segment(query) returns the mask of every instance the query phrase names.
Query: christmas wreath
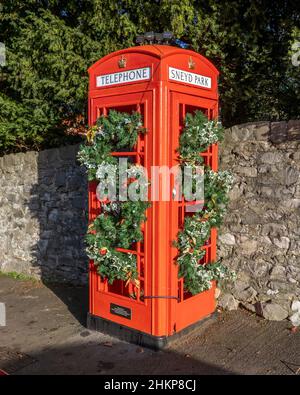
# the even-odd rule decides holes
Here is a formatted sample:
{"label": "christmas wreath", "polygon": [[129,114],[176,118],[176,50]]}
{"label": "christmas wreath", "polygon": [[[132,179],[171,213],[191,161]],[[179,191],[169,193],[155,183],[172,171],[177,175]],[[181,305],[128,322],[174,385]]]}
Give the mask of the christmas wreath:
{"label": "christmas wreath", "polygon": [[[177,240],[175,244],[178,250],[177,262],[179,266],[179,277],[184,277],[184,286],[185,290],[190,292],[194,295],[200,292],[210,289],[212,285],[212,280],[216,281],[234,279],[235,273],[231,271],[220,262],[211,262],[204,265],[198,263],[205,256],[205,251],[201,248],[210,237],[211,229],[221,225],[228,201],[227,195],[232,185],[233,179],[230,173],[226,171],[213,172],[208,165],[204,167],[204,206],[203,210],[195,213],[191,216],[186,216],[184,222],[183,228],[179,231]],[[210,145],[215,143],[222,139],[223,135],[223,129],[220,123],[214,120],[208,120],[206,116],[200,111],[196,111],[194,115],[188,114],[186,115],[184,128],[180,136],[179,148],[178,150],[181,166],[188,165],[195,168],[203,163],[203,159],[200,153],[206,151]]]}
{"label": "christmas wreath", "polygon": [[[124,280],[127,284],[131,281],[138,285],[137,263],[135,254],[119,252],[119,248],[130,249],[133,244],[143,240],[143,234],[141,230],[141,224],[146,220],[145,211],[150,204],[146,201],[141,200],[133,201],[121,201],[117,200],[111,201],[103,201],[101,205],[101,212],[89,226],[86,240],[88,257],[93,260],[100,276],[108,279],[110,284],[116,279]],[[135,145],[139,134],[147,132],[142,126],[141,114],[137,113],[128,114],[111,110],[107,116],[100,116],[95,126],[89,128],[86,136],[87,142],[81,146],[78,156],[79,161],[88,169],[88,181],[99,180],[102,168],[110,169],[115,177],[112,181],[117,189],[115,194],[119,197],[119,189],[118,158],[111,155],[112,152],[123,151],[131,151]],[[133,179],[139,171],[139,167],[131,163],[126,174]]]}

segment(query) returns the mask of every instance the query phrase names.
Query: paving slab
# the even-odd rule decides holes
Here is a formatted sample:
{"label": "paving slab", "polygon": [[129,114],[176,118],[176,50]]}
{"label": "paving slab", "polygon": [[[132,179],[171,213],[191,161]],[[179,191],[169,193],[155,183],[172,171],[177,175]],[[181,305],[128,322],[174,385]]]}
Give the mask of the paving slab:
{"label": "paving slab", "polygon": [[45,284],[38,282],[16,280],[5,276],[0,276],[0,302],[5,303],[7,314],[6,327],[0,327],[0,368],[14,375],[67,374],[122,374],[126,375],[139,374],[155,375],[160,374],[212,374],[225,375],[240,374],[244,375],[251,374],[270,375],[274,374],[289,375],[300,374],[300,331],[292,331],[289,321],[275,322],[266,321],[244,310],[221,312],[214,322],[207,322],[200,328],[170,345],[163,351],[156,352],[130,344],[100,333],[87,330],[85,326],[88,301],[88,293],[86,288],[63,285]]}

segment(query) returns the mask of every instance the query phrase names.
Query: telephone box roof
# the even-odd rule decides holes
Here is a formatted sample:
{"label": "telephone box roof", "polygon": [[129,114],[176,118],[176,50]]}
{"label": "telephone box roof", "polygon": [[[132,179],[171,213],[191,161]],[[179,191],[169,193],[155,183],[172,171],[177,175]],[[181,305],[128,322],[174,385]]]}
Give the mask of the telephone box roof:
{"label": "telephone box roof", "polygon": [[194,51],[172,46],[164,45],[146,45],[142,46],[137,46],[125,49],[120,50],[109,54],[105,56],[93,64],[88,70],[89,73],[93,72],[98,66],[110,59],[116,56],[128,53],[133,53],[149,55],[157,58],[162,60],[163,59],[173,55],[188,55],[197,58],[207,65],[212,71],[218,75],[220,73],[215,66],[206,58],[200,54]]}

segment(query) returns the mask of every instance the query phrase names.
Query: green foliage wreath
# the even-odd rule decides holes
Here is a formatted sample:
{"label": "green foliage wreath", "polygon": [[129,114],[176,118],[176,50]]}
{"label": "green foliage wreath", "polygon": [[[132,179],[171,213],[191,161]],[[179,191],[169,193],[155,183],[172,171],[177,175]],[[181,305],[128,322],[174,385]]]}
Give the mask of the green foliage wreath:
{"label": "green foliage wreath", "polygon": [[[179,277],[184,277],[184,286],[186,290],[194,294],[210,289],[212,284],[212,280],[225,280],[234,279],[235,274],[219,262],[214,262],[204,265],[199,264],[200,259],[205,255],[205,251],[201,248],[210,237],[211,229],[221,225],[228,201],[227,195],[233,182],[232,176],[226,171],[213,172],[207,165],[204,172],[204,207],[202,211],[197,212],[192,216],[187,216],[184,221],[183,229],[178,233],[178,238],[175,244],[178,249],[178,253],[177,262],[179,266]],[[178,152],[181,165],[197,166],[203,163],[203,158],[198,154],[207,150],[210,145],[222,139],[223,135],[223,128],[219,122],[212,120],[208,120],[206,116],[200,111],[196,111],[194,115],[188,114],[185,119],[185,126],[181,134]]]}
{"label": "green foliage wreath", "polygon": [[[143,235],[140,225],[146,220],[145,211],[149,206],[148,202],[140,200],[136,201],[107,201],[101,204],[102,211],[89,226],[86,238],[88,257],[93,260],[100,275],[111,283],[117,278],[128,282],[133,281],[138,285],[136,256],[132,253],[124,253],[117,250],[119,248],[130,249],[135,242],[142,241]],[[101,116],[97,121],[96,125],[90,128],[87,133],[87,143],[81,146],[78,156],[79,161],[87,168],[89,181],[97,180],[97,170],[106,165],[115,166],[117,179],[118,175],[117,168],[118,159],[110,154],[114,152],[121,151],[131,151],[136,143],[139,134],[147,132],[142,126],[141,114],[137,113],[122,113],[112,110],[107,117]],[[128,174],[134,174],[136,166],[130,165]],[[117,195],[119,197],[119,187],[117,182]]]}

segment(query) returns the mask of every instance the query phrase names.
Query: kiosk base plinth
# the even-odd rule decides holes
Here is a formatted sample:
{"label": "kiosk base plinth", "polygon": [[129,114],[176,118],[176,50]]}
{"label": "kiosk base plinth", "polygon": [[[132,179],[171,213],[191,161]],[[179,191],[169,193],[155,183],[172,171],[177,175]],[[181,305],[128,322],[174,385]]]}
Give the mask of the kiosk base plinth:
{"label": "kiosk base plinth", "polygon": [[174,334],[170,336],[154,336],[128,327],[89,313],[87,316],[87,328],[91,330],[95,330],[117,338],[121,340],[158,351],[163,349],[169,344],[195,330],[202,327],[204,323],[216,321],[217,313],[215,312],[210,315]]}

